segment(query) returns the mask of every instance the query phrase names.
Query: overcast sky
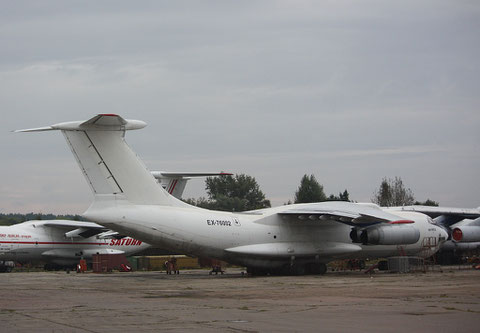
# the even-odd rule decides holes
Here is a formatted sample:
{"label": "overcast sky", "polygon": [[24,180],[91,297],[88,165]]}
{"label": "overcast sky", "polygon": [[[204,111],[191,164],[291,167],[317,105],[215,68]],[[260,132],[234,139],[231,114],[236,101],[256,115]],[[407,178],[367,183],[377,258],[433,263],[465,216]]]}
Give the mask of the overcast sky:
{"label": "overcast sky", "polygon": [[[64,121],[85,120],[99,113],[116,113],[126,118],[147,121],[145,130],[127,132],[127,141],[152,170],[181,171],[227,171],[252,175],[273,205],[280,205],[292,199],[303,174],[314,174],[328,195],[348,189],[353,200],[368,203],[383,177],[400,176],[418,200],[434,199],[444,206],[480,207],[480,3],[472,0],[388,1],[61,1],[0,1],[0,176],[0,212],[83,213],[93,198],[60,132],[10,133],[15,129],[45,126]],[[205,196],[203,180],[193,180],[187,186],[185,197]]]}

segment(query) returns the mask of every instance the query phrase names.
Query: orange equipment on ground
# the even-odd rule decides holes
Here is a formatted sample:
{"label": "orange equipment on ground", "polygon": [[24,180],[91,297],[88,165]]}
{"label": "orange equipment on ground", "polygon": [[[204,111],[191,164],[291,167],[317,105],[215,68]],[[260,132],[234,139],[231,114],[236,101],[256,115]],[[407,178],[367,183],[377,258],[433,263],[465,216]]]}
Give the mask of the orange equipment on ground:
{"label": "orange equipment on ground", "polygon": [[78,265],[77,266],[77,273],[82,273],[87,271],[87,263],[85,259],[81,259]]}

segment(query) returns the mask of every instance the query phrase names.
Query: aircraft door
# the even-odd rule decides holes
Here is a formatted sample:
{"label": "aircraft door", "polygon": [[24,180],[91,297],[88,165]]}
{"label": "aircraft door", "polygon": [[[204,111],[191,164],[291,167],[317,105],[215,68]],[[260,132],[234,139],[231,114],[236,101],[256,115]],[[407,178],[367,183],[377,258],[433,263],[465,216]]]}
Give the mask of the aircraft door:
{"label": "aircraft door", "polygon": [[15,260],[19,246],[19,241],[17,235],[13,234],[7,234],[2,234],[0,240],[1,241],[0,246],[0,260]]}
{"label": "aircraft door", "polygon": [[0,238],[0,260],[2,260],[1,258],[6,255],[14,249],[18,245],[14,243]]}

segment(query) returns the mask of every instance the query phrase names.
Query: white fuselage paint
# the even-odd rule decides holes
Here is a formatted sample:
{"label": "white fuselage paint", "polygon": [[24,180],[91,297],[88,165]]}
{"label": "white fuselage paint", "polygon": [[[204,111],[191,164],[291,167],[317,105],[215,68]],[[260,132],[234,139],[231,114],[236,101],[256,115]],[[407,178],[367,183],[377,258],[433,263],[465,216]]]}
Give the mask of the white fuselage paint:
{"label": "white fuselage paint", "polygon": [[[440,227],[429,223],[428,217],[420,213],[393,212],[401,218],[407,218],[414,221],[413,225],[420,231],[420,238],[417,243],[401,246],[370,245],[352,244],[350,237],[351,226],[333,221],[311,221],[285,220],[276,213],[285,210],[285,206],[260,210],[253,213],[228,213],[188,207],[184,208],[152,205],[132,205],[127,202],[118,201],[116,207],[108,206],[102,207],[101,203],[93,204],[84,215],[111,229],[128,234],[145,242],[167,248],[180,253],[211,257],[246,266],[279,267],[293,259],[305,262],[327,262],[339,258],[361,258],[384,257],[400,255],[410,255],[428,257],[437,251],[441,243],[439,239],[446,236],[446,232]],[[259,244],[254,253],[231,251],[232,248],[250,247]],[[430,246],[424,247],[425,239],[430,240]],[[263,248],[268,249],[267,253],[261,254]],[[272,253],[271,249],[278,249],[277,253]],[[291,205],[293,209],[299,205]]]}
{"label": "white fuselage paint", "polygon": [[149,247],[150,245],[138,240],[127,237],[120,240],[112,239],[104,239],[94,236],[87,238],[66,238],[63,230],[42,225],[45,221],[30,221],[14,225],[0,227],[0,261],[7,261],[32,262],[41,261],[50,262],[61,265],[68,265],[78,263],[79,259],[91,260],[93,254],[99,253],[104,254],[119,254],[124,253],[128,255],[140,251]]}
{"label": "white fuselage paint", "polygon": [[[40,128],[20,130],[26,132],[61,130],[94,195],[94,202],[83,215],[90,220],[153,245],[157,245],[179,253],[211,257],[253,268],[280,268],[290,262],[292,270],[301,273],[301,266],[308,266],[311,271],[324,271],[324,265],[310,265],[318,263],[323,264],[338,258],[360,258],[393,256],[402,254],[426,257],[436,251],[447,234],[441,227],[431,224],[427,216],[419,213],[393,212],[369,205],[336,202],[291,205],[243,213],[229,213],[206,210],[190,206],[168,194],[157,182],[143,162],[125,141],[125,130],[142,129],[147,124],[137,120],[128,120],[114,114],[100,114],[86,121],[62,123]],[[380,227],[391,223],[405,223],[418,230],[419,238],[415,244],[403,245],[364,245],[353,243],[350,237],[351,225],[363,227],[374,224]],[[426,240],[431,240],[430,246],[424,246]]]}

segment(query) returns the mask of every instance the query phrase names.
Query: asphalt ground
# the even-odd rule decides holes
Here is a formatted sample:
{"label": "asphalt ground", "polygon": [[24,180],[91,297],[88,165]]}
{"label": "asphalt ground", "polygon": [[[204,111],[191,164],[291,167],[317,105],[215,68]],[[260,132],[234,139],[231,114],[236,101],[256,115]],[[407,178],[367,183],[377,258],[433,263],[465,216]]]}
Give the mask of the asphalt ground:
{"label": "asphalt ground", "polygon": [[204,270],[183,271],[178,275],[167,275],[161,272],[117,272],[108,274],[51,272],[28,272],[0,274],[0,332],[260,332],[478,332],[480,325],[480,271],[469,269],[459,270],[453,267],[426,273],[391,274],[377,273],[370,276],[360,272],[329,272],[323,276],[243,277],[239,269],[229,269],[225,275],[210,275]]}

